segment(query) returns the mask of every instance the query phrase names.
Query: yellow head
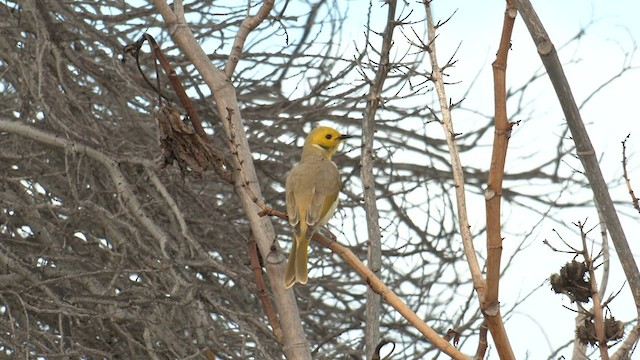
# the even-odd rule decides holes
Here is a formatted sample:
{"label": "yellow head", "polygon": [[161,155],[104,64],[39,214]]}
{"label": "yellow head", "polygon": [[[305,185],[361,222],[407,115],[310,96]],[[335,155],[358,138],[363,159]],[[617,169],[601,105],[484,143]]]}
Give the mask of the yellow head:
{"label": "yellow head", "polygon": [[320,126],[310,132],[305,141],[302,157],[313,155],[320,155],[329,159],[331,159],[332,155],[338,148],[342,141],[353,136],[342,134],[333,128],[324,126]]}

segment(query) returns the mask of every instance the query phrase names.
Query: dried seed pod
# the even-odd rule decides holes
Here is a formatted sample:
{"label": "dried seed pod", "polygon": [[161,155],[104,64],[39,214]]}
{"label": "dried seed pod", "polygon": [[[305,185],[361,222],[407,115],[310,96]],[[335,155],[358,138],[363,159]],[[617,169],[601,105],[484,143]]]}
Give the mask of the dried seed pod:
{"label": "dried seed pod", "polygon": [[584,303],[588,302],[591,297],[591,292],[588,277],[588,270],[586,264],[583,262],[579,262],[574,260],[565,264],[561,269],[559,274],[555,273],[550,276],[549,280],[553,290],[557,293],[562,293],[567,295],[572,301]]}
{"label": "dried seed pod", "polygon": [[[585,319],[582,325],[578,326],[576,329],[576,336],[582,344],[595,346],[598,342],[596,335],[593,319]],[[606,342],[616,341],[622,339],[624,335],[624,326],[623,322],[616,320],[614,316],[606,318],[604,321]]]}

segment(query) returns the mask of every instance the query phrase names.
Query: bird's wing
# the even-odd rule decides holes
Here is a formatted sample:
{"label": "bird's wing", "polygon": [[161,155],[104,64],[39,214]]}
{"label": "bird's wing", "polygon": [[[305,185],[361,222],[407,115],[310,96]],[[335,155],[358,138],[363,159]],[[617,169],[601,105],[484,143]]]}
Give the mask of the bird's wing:
{"label": "bird's wing", "polygon": [[299,225],[300,219],[298,209],[298,205],[296,202],[295,190],[296,190],[295,184],[295,180],[296,176],[300,176],[297,174],[299,168],[296,165],[291,171],[287,177],[285,186],[286,188],[286,202],[288,218],[290,224],[294,229],[296,235],[299,235],[300,229]]}
{"label": "bird's wing", "polygon": [[[314,187],[310,205],[306,215],[306,221],[310,228],[314,230],[319,226],[324,225],[323,220],[326,222],[335,208],[335,204],[337,200],[341,184],[339,172],[334,164],[330,161],[319,161],[317,173],[322,175],[316,177],[314,183]],[[313,231],[308,231],[308,233],[313,234]]]}

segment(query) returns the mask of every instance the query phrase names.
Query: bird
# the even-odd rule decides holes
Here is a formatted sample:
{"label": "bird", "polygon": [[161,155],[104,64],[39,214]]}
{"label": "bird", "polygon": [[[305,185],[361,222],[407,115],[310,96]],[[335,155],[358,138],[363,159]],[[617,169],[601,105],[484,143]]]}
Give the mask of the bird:
{"label": "bird", "polygon": [[319,126],[311,131],[306,138],[304,144],[300,162],[293,167],[286,178],[286,205],[289,223],[293,228],[293,241],[285,271],[284,280],[285,288],[291,288],[295,283],[306,284],[308,280],[308,248],[310,240],[318,228],[325,225],[333,214],[338,204],[338,197],[341,185],[340,173],[336,165],[332,160],[332,156],[344,140],[353,136],[342,134],[333,128],[325,126]]}

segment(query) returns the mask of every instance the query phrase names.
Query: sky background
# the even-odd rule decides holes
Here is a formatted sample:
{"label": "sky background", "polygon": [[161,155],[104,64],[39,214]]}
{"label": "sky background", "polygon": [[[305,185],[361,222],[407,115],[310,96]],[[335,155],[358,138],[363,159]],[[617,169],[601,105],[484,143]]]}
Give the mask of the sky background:
{"label": "sky background", "polygon": [[[561,243],[553,231],[557,229],[565,239],[578,240],[571,222],[586,220],[592,226],[597,225],[597,215],[592,208],[573,208],[569,211],[558,212],[559,218],[534,225],[517,211],[505,210],[504,219],[512,233],[532,232],[526,243],[530,247],[516,261],[501,283],[501,303],[508,308],[536,287],[543,287],[522,303],[509,317],[506,325],[517,358],[546,359],[551,352],[572,338],[574,314],[562,306],[573,307],[565,297],[551,295],[546,278],[571,258],[550,251],[542,242],[545,238],[560,247]],[[640,67],[635,47],[640,34],[640,1],[539,0],[532,3],[559,53],[561,61],[568,64],[565,70],[578,106],[602,84],[616,75],[625,66]],[[493,114],[492,75],[491,63],[494,59],[501,29],[504,9],[504,1],[449,1],[435,0],[433,4],[435,21],[446,19],[456,10],[454,17],[438,31],[437,48],[442,65],[460,45],[455,68],[449,71],[453,80],[461,83],[447,87],[447,95],[457,101],[477,75],[473,91],[466,97],[464,105],[487,114]],[[640,193],[640,128],[637,108],[640,103],[640,70],[630,70],[595,95],[580,111],[601,162],[605,178],[612,184],[611,192],[614,199],[629,203],[627,189],[621,184],[621,141],[630,133],[627,151],[629,162],[628,169],[637,193]],[[564,117],[547,78],[534,84],[529,96],[534,105],[522,116],[528,124],[515,128],[510,144],[506,167],[508,171],[517,169],[523,156],[532,156],[532,146],[541,152],[554,151],[564,124]],[[522,18],[517,17],[507,71],[508,87],[521,85],[543,68]],[[637,212],[627,206],[618,206],[626,233],[633,249],[637,249],[636,259],[640,260],[640,249],[634,236],[640,231]],[[626,288],[611,305],[614,316],[626,321],[631,320],[635,313],[630,293]],[[362,40],[366,18],[354,16],[347,21],[352,41],[344,44],[345,50]],[[620,267],[614,255],[608,290],[609,295],[625,285]],[[461,113],[453,113],[456,130],[475,127],[474,120]],[[506,235],[503,257],[507,257],[517,244]],[[349,1],[349,11],[357,13],[367,2]],[[378,7],[379,26],[376,30],[381,31],[387,7]],[[471,219],[473,228],[484,226],[484,213]],[[560,49],[582,30],[586,31],[580,40]],[[564,163],[566,171],[571,171],[571,167],[580,168],[579,161]],[[472,201],[468,207],[484,209],[484,203]],[[469,342],[466,352],[471,353],[475,350],[475,342]],[[557,354],[570,358],[570,348]],[[397,42],[396,48],[401,54],[403,45]],[[475,153],[462,161],[474,161]],[[490,358],[496,359],[498,355],[490,350]]]}

